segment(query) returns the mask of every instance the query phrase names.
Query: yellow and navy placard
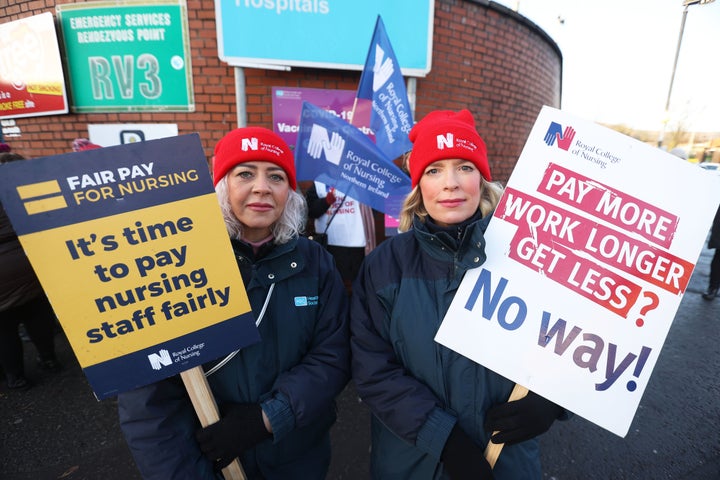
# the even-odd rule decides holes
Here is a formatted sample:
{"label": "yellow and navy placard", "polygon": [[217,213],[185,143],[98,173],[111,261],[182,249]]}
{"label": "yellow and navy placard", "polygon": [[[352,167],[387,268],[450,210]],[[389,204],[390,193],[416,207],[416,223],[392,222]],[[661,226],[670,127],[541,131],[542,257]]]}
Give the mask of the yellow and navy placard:
{"label": "yellow and navy placard", "polygon": [[199,138],[195,134],[9,163],[0,166],[0,198],[96,396],[100,399],[171,376],[260,340],[216,198]]}

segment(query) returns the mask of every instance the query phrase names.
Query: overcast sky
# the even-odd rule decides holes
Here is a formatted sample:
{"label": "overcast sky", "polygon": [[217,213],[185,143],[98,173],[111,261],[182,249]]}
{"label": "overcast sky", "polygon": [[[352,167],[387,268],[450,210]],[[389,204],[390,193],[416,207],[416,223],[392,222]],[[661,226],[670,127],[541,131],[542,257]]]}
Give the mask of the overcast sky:
{"label": "overcast sky", "polygon": [[[497,0],[501,4],[514,9],[542,28],[559,46],[563,54],[563,87],[562,110],[591,121],[624,125],[637,129],[661,129],[684,9],[682,0]],[[720,131],[720,0],[707,4],[689,5],[670,102],[670,126],[680,120],[687,131]]]}

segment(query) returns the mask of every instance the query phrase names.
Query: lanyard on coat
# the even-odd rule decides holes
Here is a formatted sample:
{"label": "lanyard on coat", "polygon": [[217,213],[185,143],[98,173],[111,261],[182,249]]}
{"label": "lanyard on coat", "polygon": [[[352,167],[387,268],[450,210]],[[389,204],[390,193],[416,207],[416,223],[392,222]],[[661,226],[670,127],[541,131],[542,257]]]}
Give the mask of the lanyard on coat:
{"label": "lanyard on coat", "polygon": [[[211,369],[209,371],[205,372],[205,376],[208,377],[217,371],[230,361],[240,350],[236,350],[225,357],[222,361],[217,364]],[[272,283],[268,291],[264,304],[262,308],[259,316],[255,323],[258,328],[263,319],[273,291],[275,283]]]}

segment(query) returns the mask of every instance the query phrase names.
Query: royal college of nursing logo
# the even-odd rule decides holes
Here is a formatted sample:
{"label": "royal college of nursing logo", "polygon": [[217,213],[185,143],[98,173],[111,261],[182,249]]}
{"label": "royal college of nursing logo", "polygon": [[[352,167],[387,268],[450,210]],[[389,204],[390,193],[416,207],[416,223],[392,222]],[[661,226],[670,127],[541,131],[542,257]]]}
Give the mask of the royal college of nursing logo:
{"label": "royal college of nursing logo", "polygon": [[330,136],[327,128],[317,124],[313,124],[308,143],[307,152],[313,159],[319,159],[324,152],[326,161],[339,166],[346,142],[344,138],[337,132],[332,132]]}
{"label": "royal college of nursing logo", "polygon": [[557,146],[565,151],[569,150],[576,133],[572,126],[568,126],[563,130],[563,126],[555,122],[551,122],[549,127],[545,134],[544,141],[548,146],[551,146],[557,142]]}
{"label": "royal college of nursing logo", "polygon": [[171,357],[169,351],[165,349],[161,349],[158,353],[153,353],[148,355],[148,359],[151,365],[154,370],[160,370],[164,366],[170,366],[173,362]]}

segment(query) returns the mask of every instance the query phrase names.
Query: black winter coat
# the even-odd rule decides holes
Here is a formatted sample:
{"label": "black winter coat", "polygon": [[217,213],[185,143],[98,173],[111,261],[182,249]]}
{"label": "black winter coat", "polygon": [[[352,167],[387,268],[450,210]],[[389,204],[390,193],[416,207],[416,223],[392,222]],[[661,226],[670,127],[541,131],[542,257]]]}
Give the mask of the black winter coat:
{"label": "black winter coat", "polygon": [[38,279],[23,249],[3,207],[0,204],[0,265],[3,265],[0,269],[0,311],[4,311],[10,308],[19,306],[41,295],[43,291]]}
{"label": "black winter coat", "polygon": [[714,219],[711,230],[711,234],[708,243],[708,248],[720,248],[720,206],[719,206]]}

